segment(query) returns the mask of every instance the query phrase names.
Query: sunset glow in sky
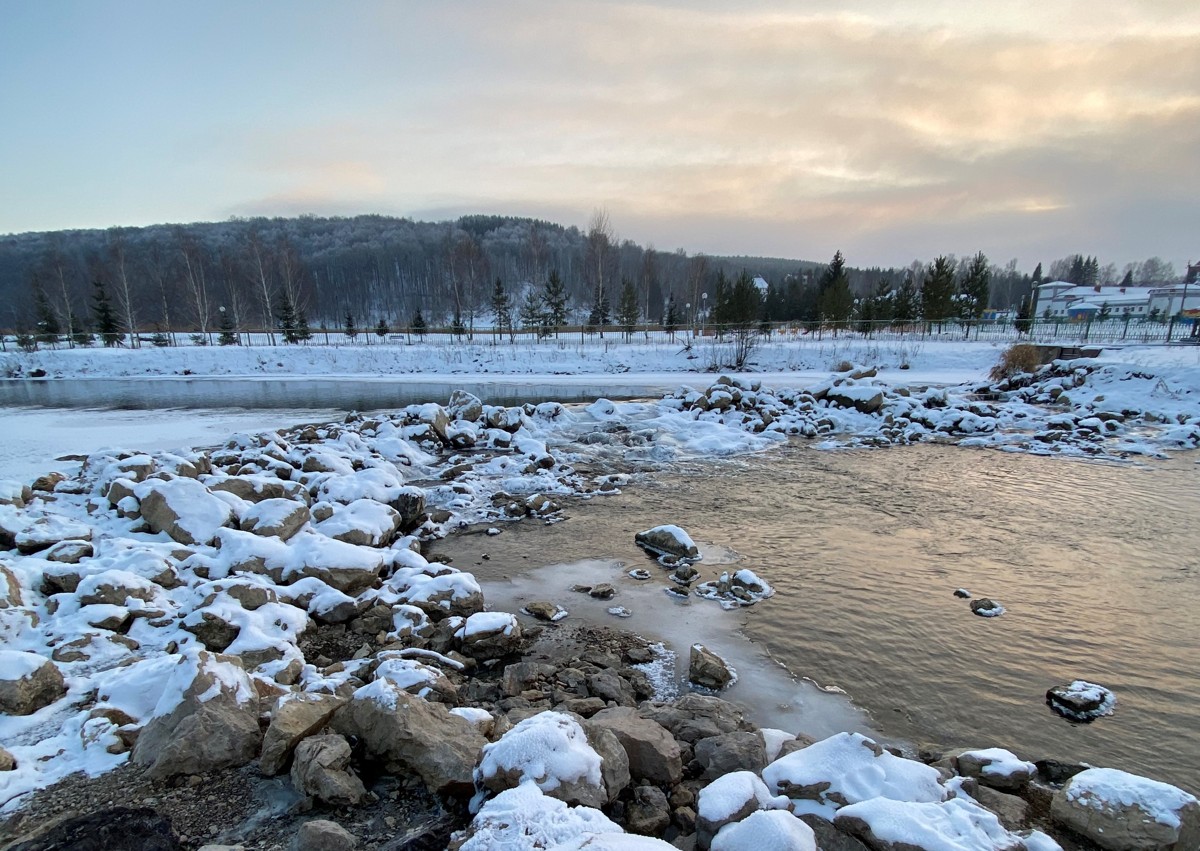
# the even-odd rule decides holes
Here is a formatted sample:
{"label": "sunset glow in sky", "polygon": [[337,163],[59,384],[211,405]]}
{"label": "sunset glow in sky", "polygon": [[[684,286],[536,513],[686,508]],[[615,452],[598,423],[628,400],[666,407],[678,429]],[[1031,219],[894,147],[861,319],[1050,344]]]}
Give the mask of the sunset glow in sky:
{"label": "sunset glow in sky", "polygon": [[92,2],[0,0],[0,232],[223,219],[231,216],[384,213],[436,220],[473,212],[531,215],[582,226],[602,206],[619,235],[663,249],[827,259],[839,247],[854,265],[899,265],[940,253],[984,251],[997,263],[1016,256],[1024,268],[1078,251],[1120,264],[1158,254],[1177,266],[1200,259],[1200,4],[1192,0],[989,2],[505,2]]}

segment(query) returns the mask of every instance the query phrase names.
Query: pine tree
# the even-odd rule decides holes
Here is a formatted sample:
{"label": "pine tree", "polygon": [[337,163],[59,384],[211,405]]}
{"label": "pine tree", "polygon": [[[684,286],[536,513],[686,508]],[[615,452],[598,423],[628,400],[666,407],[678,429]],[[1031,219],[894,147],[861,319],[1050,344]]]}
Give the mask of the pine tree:
{"label": "pine tree", "polygon": [[622,289],[618,311],[618,320],[627,341],[631,340],[639,315],[638,297],[633,282],[627,278],[622,281]]}
{"label": "pine tree", "polygon": [[1014,324],[1019,334],[1028,333],[1032,324],[1032,318],[1033,308],[1031,296],[1023,296],[1019,306],[1017,316]]}
{"label": "pine tree", "polygon": [[61,329],[56,311],[53,308],[36,272],[32,277],[31,286],[36,316],[36,341],[40,343],[56,343],[61,333]]}
{"label": "pine tree", "polygon": [[679,322],[673,293],[668,298],[667,306],[664,312],[663,321],[663,328],[670,336],[673,341]]}
{"label": "pine tree", "polygon": [[714,286],[714,298],[713,307],[709,319],[716,327],[717,335],[723,336],[729,323],[731,289],[724,270],[718,270]]}
{"label": "pine tree", "polygon": [[[419,339],[423,340],[427,330],[427,324],[419,307],[412,319],[411,325],[413,332],[417,334]],[[461,328],[461,320],[460,325]]]}
{"label": "pine tree", "polygon": [[454,312],[451,329],[453,334],[456,339],[460,340],[465,333],[466,329],[463,321],[460,309],[456,307]]}
{"label": "pine tree", "polygon": [[117,322],[116,316],[102,279],[96,278],[93,285],[93,312],[97,331],[106,347],[118,346],[124,340],[124,334],[120,332]]}
{"label": "pine tree", "polygon": [[603,328],[609,324],[611,319],[610,310],[610,306],[607,294],[600,289],[598,287],[594,294],[593,305],[589,314],[588,325],[592,328],[599,327],[601,336],[603,336]]}
{"label": "pine tree", "polygon": [[1133,269],[1131,268],[1126,271],[1120,283],[1120,287],[1125,288],[1134,286]]}
{"label": "pine tree", "polygon": [[388,335],[390,330],[387,322],[385,319],[381,318],[375,328],[376,336],[382,339]]}
{"label": "pine tree", "polygon": [[347,338],[351,340],[355,339],[358,333],[352,313],[348,312],[347,313],[344,320],[344,333]]}
{"label": "pine tree", "polygon": [[494,336],[500,336],[507,330],[511,330],[512,323],[511,302],[501,278],[497,277],[495,283],[491,303],[491,307],[494,320]]}
{"label": "pine tree", "polygon": [[961,285],[960,293],[963,297],[960,301],[961,313],[964,319],[970,322],[978,321],[989,302],[991,273],[986,256],[979,251],[971,260]]}
{"label": "pine tree", "polygon": [[560,327],[566,323],[567,314],[566,309],[566,296],[565,287],[557,271],[553,270],[550,274],[545,286],[542,296],[547,322],[554,330],[556,337]]}
{"label": "pine tree", "polygon": [[287,292],[284,288],[279,294],[275,307],[275,316],[276,322],[285,343],[292,344],[299,342],[298,323],[295,307]]}
{"label": "pine tree", "polygon": [[526,294],[519,311],[519,321],[523,329],[530,331],[541,328],[548,324],[546,320],[546,312],[543,308],[543,298],[531,288]]}
{"label": "pine tree", "polygon": [[298,311],[296,321],[296,336],[299,341],[306,342],[312,338],[312,332],[307,317],[306,311],[302,309]]}
{"label": "pine tree", "polygon": [[220,345],[225,346],[239,344],[236,325],[232,312],[223,307],[219,308],[219,332],[218,341]]}
{"label": "pine tree", "polygon": [[734,339],[734,368],[741,369],[745,366],[756,340],[762,305],[761,296],[748,272],[743,271],[732,286],[727,301],[725,317],[733,333]]}
{"label": "pine tree", "polygon": [[927,269],[921,292],[921,306],[924,319],[928,322],[942,323],[952,315],[953,299],[955,288],[955,275],[954,264],[945,256],[939,256]]}
{"label": "pine tree", "polygon": [[839,249],[821,277],[819,288],[819,307],[821,316],[824,321],[833,323],[835,327],[843,326],[849,318],[853,310],[854,299],[849,286],[849,278],[845,268],[845,260]]}
{"label": "pine tree", "polygon": [[905,325],[913,323],[918,317],[918,312],[920,301],[914,282],[911,270],[906,275],[895,296],[893,311],[893,325]]}
{"label": "pine tree", "polygon": [[1039,262],[1036,266],[1030,281],[1034,287],[1040,284],[1043,280],[1042,264]]}

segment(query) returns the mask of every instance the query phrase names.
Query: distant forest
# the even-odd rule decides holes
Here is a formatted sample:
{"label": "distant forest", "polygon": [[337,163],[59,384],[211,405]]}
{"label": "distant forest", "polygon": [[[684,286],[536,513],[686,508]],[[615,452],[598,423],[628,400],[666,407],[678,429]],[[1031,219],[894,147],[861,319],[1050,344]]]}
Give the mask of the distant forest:
{"label": "distant forest", "polygon": [[[635,292],[638,322],[660,323],[671,307],[680,319],[714,305],[716,292],[741,273],[764,278],[771,287],[762,318],[777,321],[817,319],[821,278],[828,270],[828,263],[777,258],[697,255],[659,250],[616,238],[606,215],[597,212],[586,231],[530,218],[473,215],[446,222],[421,222],[386,216],[233,219],[225,222],[30,233],[0,237],[0,328],[36,330],[51,324],[62,334],[96,325],[98,309],[122,330],[211,332],[229,324],[241,330],[279,328],[284,315],[300,314],[313,327],[342,328],[349,318],[361,329],[459,325],[471,327],[490,323],[498,281],[513,305],[543,291],[553,272],[563,284],[567,323],[610,316],[611,305]],[[918,262],[903,268],[856,268],[847,257],[844,278],[854,302],[906,290],[919,292],[932,267]],[[1004,309],[1015,307],[1042,276],[1040,263],[1034,275],[1020,273],[1013,260],[1005,266],[988,265],[984,305]],[[1096,259],[1074,256],[1055,262],[1066,275],[1082,261],[1097,280],[1116,277],[1116,266],[1100,268]],[[976,258],[938,258],[963,277]],[[1167,272],[1153,260],[1135,267],[1160,276]]]}

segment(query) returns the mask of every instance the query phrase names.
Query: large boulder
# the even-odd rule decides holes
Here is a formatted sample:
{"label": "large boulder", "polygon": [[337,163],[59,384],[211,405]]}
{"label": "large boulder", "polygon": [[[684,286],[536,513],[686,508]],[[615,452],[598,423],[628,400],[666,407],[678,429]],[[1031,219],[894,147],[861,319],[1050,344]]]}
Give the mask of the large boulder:
{"label": "large boulder", "polygon": [[51,660],[36,654],[19,651],[0,650],[0,712],[21,716],[32,714],[57,700],[65,694],[67,690],[62,674]]}
{"label": "large boulder", "polygon": [[941,802],[926,801],[922,802],[896,800],[888,797],[876,797],[840,808],[834,818],[835,826],[862,840],[873,851],[909,851],[913,849],[971,849],[975,851],[1022,851],[1026,846],[1020,837],[1006,830],[995,815],[973,802],[962,798],[954,798]]}
{"label": "large boulder", "polygon": [[664,727],[655,722],[639,716],[634,709],[623,707],[615,707],[599,711],[588,720],[588,726],[606,729],[614,734],[627,754],[630,773],[633,779],[646,781],[655,784],[673,786],[678,784],[682,777],[682,762],[679,744]]}
{"label": "large boulder", "polygon": [[750,771],[736,771],[718,778],[700,791],[698,796],[696,829],[697,847],[703,851],[709,848],[714,837],[724,826],[740,821],[756,811],[767,809],[784,809],[790,804],[786,796],[773,796],[756,774]]}
{"label": "large boulder", "polygon": [[1047,704],[1057,713],[1071,720],[1083,722],[1089,722],[1105,715],[1113,714],[1116,703],[1116,698],[1113,692],[1103,686],[1083,680],[1075,680],[1070,683],[1052,687],[1046,693]]}
{"label": "large boulder", "polygon": [[216,537],[218,530],[227,525],[232,517],[232,510],[228,503],[211,493],[204,485],[193,479],[181,478],[169,480],[149,480],[138,485],[136,493],[140,501],[141,516],[154,532],[165,533],[174,540],[185,545],[210,544]]}
{"label": "large boulder", "polygon": [[469,616],[454,636],[461,642],[462,653],[479,660],[486,660],[500,658],[515,652],[519,649],[522,638],[522,631],[519,623],[513,615],[501,612],[480,612]]}
{"label": "large boulder", "polygon": [[292,784],[297,791],[324,803],[336,806],[352,806],[361,802],[367,793],[361,781],[350,767],[352,752],[349,744],[343,736],[332,734],[305,738],[296,746],[291,774]]}
{"label": "large boulder", "polygon": [[694,746],[695,758],[704,769],[704,778],[713,779],[737,771],[760,772],[767,764],[766,744],[760,733],[737,731],[703,739],[697,741]]}
{"label": "large boulder", "polygon": [[353,851],[357,846],[357,839],[347,830],[335,822],[323,819],[312,819],[301,825],[293,841],[290,851]]}
{"label": "large boulder", "polygon": [[473,791],[473,769],[486,740],[470,722],[459,716],[451,714],[445,706],[415,697],[382,678],[357,690],[350,701],[333,715],[333,730],[348,736],[356,736],[367,757],[382,762],[388,771],[418,774],[431,791],[466,796]]}
{"label": "large boulder", "polygon": [[743,711],[734,704],[714,696],[692,693],[669,703],[645,703],[639,710],[639,714],[656,722],[667,729],[676,739],[688,743],[734,731],[755,731],[754,725],[745,719]]}
{"label": "large boulder", "polygon": [[381,547],[388,545],[394,539],[402,521],[399,512],[387,505],[370,499],[359,499],[344,505],[337,505],[330,517],[316,524],[317,531],[333,539],[358,546]]}
{"label": "large boulder", "polygon": [[819,851],[813,829],[790,812],[778,810],[765,810],[753,813],[745,819],[728,825],[719,832],[711,844],[712,851],[745,851],[750,848],[756,851]]}
{"label": "large boulder", "polygon": [[861,413],[872,414],[877,412],[882,408],[884,401],[884,394],[879,388],[868,386],[859,386],[846,384],[830,388],[824,398],[832,405],[839,407],[856,410]]}
{"label": "large boulder", "polygon": [[261,536],[275,537],[285,541],[294,536],[310,519],[310,511],[306,504],[291,499],[271,498],[255,503],[244,512],[239,522],[240,529]]}
{"label": "large boulder", "polygon": [[516,787],[529,779],[546,794],[570,804],[599,807],[609,802],[609,796],[601,772],[602,758],[590,745],[584,729],[570,716],[556,712],[542,712],[520,722],[495,742],[484,746],[476,778],[480,784],[495,793]]}
{"label": "large boulder", "polygon": [[1023,761],[1007,750],[999,748],[965,751],[956,756],[955,763],[960,775],[976,779],[981,784],[1003,792],[1018,792],[1037,774],[1037,767],[1032,763]]}
{"label": "large boulder", "polygon": [[688,679],[693,684],[718,691],[733,683],[736,678],[736,673],[722,658],[701,644],[693,644],[690,650]]}
{"label": "large boulder", "polygon": [[1174,786],[1114,769],[1091,768],[1074,775],[1054,796],[1051,807],[1052,820],[1089,839],[1101,848],[1119,851],[1189,851],[1200,847],[1200,802],[1192,795]]}
{"label": "large boulder", "polygon": [[192,651],[180,658],[150,720],[138,736],[132,755],[133,762],[147,767],[147,777],[162,779],[184,774],[200,774],[215,769],[245,765],[257,755],[262,736],[258,723],[259,698],[253,682],[241,667],[237,657],[218,656],[205,651]]}
{"label": "large boulder", "polygon": [[686,531],[676,525],[668,524],[654,527],[635,534],[635,543],[643,548],[660,555],[667,555],[682,559],[695,560],[700,560],[700,553],[698,548]]}
{"label": "large boulder", "polygon": [[346,698],[335,695],[314,693],[298,693],[283,696],[276,705],[264,737],[260,759],[260,768],[265,775],[276,775],[285,769],[294,749],[301,741],[323,729],[330,721],[334,713],[346,702]]}

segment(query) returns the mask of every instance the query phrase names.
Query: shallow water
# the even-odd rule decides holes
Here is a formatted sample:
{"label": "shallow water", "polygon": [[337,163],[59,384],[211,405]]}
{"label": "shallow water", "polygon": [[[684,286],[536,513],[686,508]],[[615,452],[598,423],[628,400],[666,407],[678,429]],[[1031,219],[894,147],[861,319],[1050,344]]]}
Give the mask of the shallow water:
{"label": "shallow water", "polygon": [[[498,538],[466,536],[438,546],[485,580],[526,573],[533,568],[588,559],[614,559],[659,570],[632,545],[633,532],[662,522],[679,523],[699,541],[734,549],[741,561],[775,585],[777,595],[751,609],[730,613],[695,598],[688,609],[697,613],[673,640],[686,660],[686,641],[704,639],[708,630],[728,636],[731,618],[753,642],[730,696],[752,704],[776,697],[755,692],[756,681],[774,679],[776,667],[762,651],[795,674],[843,690],[870,715],[869,725],[893,737],[948,746],[1004,746],[1031,760],[1050,756],[1125,769],[1200,791],[1200,534],[1200,466],[1192,455],[1135,467],[928,445],[869,451],[822,452],[796,444],[748,460],[688,466],[627,488],[626,493],[571,506],[570,519],[557,525],[509,524]],[[1052,713],[1043,701],[1046,688],[1078,678],[1099,682],[1117,693],[1116,713],[1088,725],[1072,724]],[[652,581],[661,602],[621,574],[618,602],[650,613],[635,626],[642,634],[670,635],[680,611],[658,588],[667,584],[659,574]],[[556,578],[554,570],[537,572],[521,593],[547,598],[573,608],[578,569]],[[978,617],[952,592],[960,586],[1004,604],[1008,613],[992,620]],[[623,626],[600,608],[578,605],[574,615]],[[825,707],[816,729],[837,718]],[[722,568],[700,564],[706,578]]]}

